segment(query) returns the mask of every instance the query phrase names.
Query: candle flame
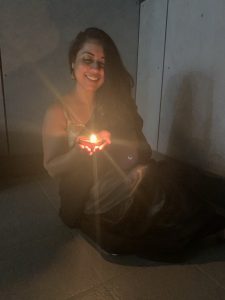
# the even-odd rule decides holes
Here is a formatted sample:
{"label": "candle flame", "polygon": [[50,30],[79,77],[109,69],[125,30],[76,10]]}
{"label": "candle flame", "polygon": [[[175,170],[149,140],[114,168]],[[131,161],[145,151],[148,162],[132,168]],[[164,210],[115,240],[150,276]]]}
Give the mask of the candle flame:
{"label": "candle flame", "polygon": [[97,141],[97,136],[95,134],[91,134],[89,139],[91,143],[96,143]]}

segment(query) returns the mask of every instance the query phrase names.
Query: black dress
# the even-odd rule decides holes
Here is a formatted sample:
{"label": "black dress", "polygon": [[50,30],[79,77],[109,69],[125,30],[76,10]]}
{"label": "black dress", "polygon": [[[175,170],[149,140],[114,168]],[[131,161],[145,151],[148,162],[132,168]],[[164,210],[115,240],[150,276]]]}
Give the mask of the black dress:
{"label": "black dress", "polygon": [[[158,162],[151,158],[151,149],[142,133],[142,121],[136,112],[133,124],[126,125],[125,121],[108,123],[109,118],[97,110],[87,126],[87,130],[97,130],[108,129],[112,134],[112,144],[102,153],[90,157],[81,152],[76,162],[76,172],[71,171],[61,177],[60,192],[61,202],[60,215],[65,224],[71,227],[78,227],[102,248],[110,253],[131,254],[146,254],[161,258],[183,252],[192,243],[225,228],[225,184],[223,179],[206,173],[193,167],[170,160],[166,160]],[[144,174],[130,197],[126,179],[139,164],[145,165]],[[87,204],[97,200],[93,197],[90,201],[90,195],[93,194],[93,190],[98,192],[97,198],[104,199],[106,205],[108,200],[110,204],[96,210],[88,212]]]}

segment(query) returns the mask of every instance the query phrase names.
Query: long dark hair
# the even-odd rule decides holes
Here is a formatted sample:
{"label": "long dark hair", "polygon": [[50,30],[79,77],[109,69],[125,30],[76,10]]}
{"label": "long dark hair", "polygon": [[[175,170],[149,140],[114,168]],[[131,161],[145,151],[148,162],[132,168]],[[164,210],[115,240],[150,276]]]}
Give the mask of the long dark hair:
{"label": "long dark hair", "polygon": [[102,30],[97,28],[91,27],[79,33],[71,44],[69,51],[69,65],[71,73],[72,71],[72,64],[75,60],[78,52],[83,46],[85,42],[92,40],[96,41],[103,47],[105,58],[105,80],[103,86],[98,90],[97,95],[97,101],[98,105],[102,106],[106,114],[110,114],[112,120],[112,115],[114,121],[120,117],[130,122],[133,114],[132,111],[136,110],[136,107],[131,95],[133,84],[133,79],[125,67],[123,63],[118,50],[114,42],[108,34]]}

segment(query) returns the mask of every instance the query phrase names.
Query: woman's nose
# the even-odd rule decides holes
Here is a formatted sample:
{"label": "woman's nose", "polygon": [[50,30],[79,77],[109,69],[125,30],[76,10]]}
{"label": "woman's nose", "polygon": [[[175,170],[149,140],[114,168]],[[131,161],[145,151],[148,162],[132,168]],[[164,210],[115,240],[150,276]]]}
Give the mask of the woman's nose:
{"label": "woman's nose", "polygon": [[101,69],[101,63],[98,61],[93,61],[91,65],[90,65],[92,69],[99,70]]}
{"label": "woman's nose", "polygon": [[98,62],[97,61],[93,61],[91,65],[92,68],[98,69]]}

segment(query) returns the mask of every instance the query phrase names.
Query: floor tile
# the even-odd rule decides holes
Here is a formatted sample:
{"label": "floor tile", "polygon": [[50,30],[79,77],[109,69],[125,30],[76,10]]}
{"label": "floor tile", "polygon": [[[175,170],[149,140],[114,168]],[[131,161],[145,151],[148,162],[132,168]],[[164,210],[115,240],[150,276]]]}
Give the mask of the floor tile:
{"label": "floor tile", "polygon": [[63,225],[58,216],[59,200],[57,183],[46,176],[35,179],[15,182],[0,189],[0,235],[1,239],[0,256],[0,299],[7,300],[90,300],[100,299],[113,300],[117,299],[142,300],[180,300],[219,300],[225,299],[225,245],[215,245],[202,249],[186,265],[160,264],[135,258],[125,258],[114,264],[103,259],[99,252],[76,230],[72,230]]}
{"label": "floor tile", "polygon": [[79,235],[75,238],[79,238],[79,244],[82,248],[82,251],[84,251],[91,261],[92,267],[95,270],[102,282],[106,281],[121,274],[123,274],[129,272],[129,267],[122,265],[120,265],[106,261],[101,255],[99,251],[97,250],[80,235]]}
{"label": "floor tile", "polygon": [[17,244],[26,242],[41,238],[44,236],[49,236],[54,234],[58,230],[60,231],[65,229],[56,212],[46,197],[42,192],[37,184],[33,182],[25,183],[18,186],[16,185],[7,189],[0,191],[0,233],[1,239],[0,258],[2,249],[12,247]]}
{"label": "floor tile", "polygon": [[[16,247],[8,249],[8,255],[0,263],[0,299],[38,299],[41,293],[43,297],[42,291],[43,287],[36,288],[42,282],[48,286],[47,290],[45,289],[46,294],[49,294],[48,291],[52,286],[52,277],[56,278],[56,275],[53,276],[50,274],[56,257],[61,248],[71,240],[71,235],[65,236],[66,234],[49,238],[43,238],[42,240],[29,243],[25,245],[21,244]],[[61,287],[59,286],[56,290],[58,295]],[[57,287],[59,282],[55,279]]]}
{"label": "floor tile", "polygon": [[197,258],[191,262],[197,262],[196,267],[209,277],[212,280],[216,282],[225,289],[225,242],[217,245],[212,246],[205,249],[200,253],[199,253]]}
{"label": "floor tile", "polygon": [[213,244],[209,245],[203,249],[199,249],[199,250],[196,256],[191,259],[193,260],[190,261],[192,265],[196,265],[196,268],[200,270],[219,285],[223,286],[225,289],[225,242],[215,244],[215,241]]}
{"label": "floor tile", "polygon": [[60,200],[58,192],[58,181],[55,179],[51,178],[47,175],[37,179],[38,184],[39,184],[41,189],[46,196],[52,204],[54,208],[58,211],[60,206]]}
{"label": "floor tile", "polygon": [[225,290],[219,287],[213,282],[192,266],[171,266],[165,267],[163,267],[135,268],[130,270],[130,273],[124,276],[119,276],[104,284],[107,289],[115,299],[144,300],[157,300],[161,299],[172,300],[214,300],[225,299]]}
{"label": "floor tile", "polygon": [[104,287],[100,286],[92,289],[87,292],[81,294],[68,299],[65,300],[114,300],[114,298],[110,294]]}
{"label": "floor tile", "polygon": [[208,277],[208,278],[217,283],[217,285],[223,287],[225,291],[225,262],[210,262],[212,263],[202,264],[197,267],[197,268]]}
{"label": "floor tile", "polygon": [[19,247],[5,260],[0,262],[0,299],[12,299],[19,300],[31,299],[52,300],[65,299],[84,292],[100,284],[101,282],[93,267],[89,258],[79,245],[79,241],[77,241],[69,235],[67,237],[49,238],[42,239],[41,241],[31,243],[28,245]]}

